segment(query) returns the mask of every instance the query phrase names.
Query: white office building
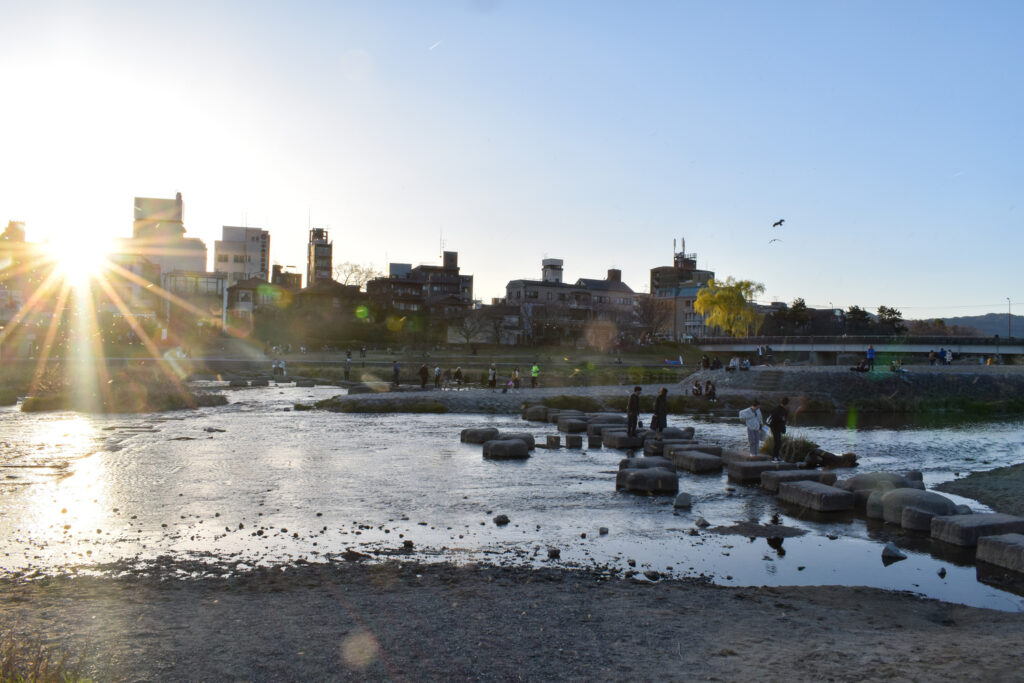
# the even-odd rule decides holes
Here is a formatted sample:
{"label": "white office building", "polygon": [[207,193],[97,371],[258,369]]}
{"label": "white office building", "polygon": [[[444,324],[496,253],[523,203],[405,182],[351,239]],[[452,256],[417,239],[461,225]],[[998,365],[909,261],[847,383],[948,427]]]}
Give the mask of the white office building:
{"label": "white office building", "polygon": [[222,226],[222,239],[215,242],[214,271],[226,273],[229,285],[248,279],[258,279],[269,282],[270,266],[269,252],[270,236],[268,231],[258,228]]}

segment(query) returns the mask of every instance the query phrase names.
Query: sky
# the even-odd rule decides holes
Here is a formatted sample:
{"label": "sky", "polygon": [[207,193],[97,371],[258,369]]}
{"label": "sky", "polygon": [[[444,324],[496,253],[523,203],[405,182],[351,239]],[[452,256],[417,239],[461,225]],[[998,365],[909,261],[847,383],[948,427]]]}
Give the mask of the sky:
{"label": "sky", "polygon": [[539,278],[542,258],[563,258],[565,279],[598,278],[617,267],[635,291],[648,291],[649,268],[671,264],[673,240],[682,238],[701,269],[765,284],[764,302],[802,297],[812,306],[898,307],[908,319],[1006,312],[1008,298],[1024,312],[1024,87],[1024,2],[859,1],[685,2],[480,0],[361,2],[55,2],[6,0],[0,6],[0,219],[25,221],[30,241],[55,241],[86,233],[101,239],[131,235],[133,196],[184,198],[187,235],[205,240],[211,255],[223,225],[246,225],[271,231],[271,261],[304,270],[308,226],[329,229],[336,263],[440,263],[440,249],[457,251],[463,272],[475,275],[475,296],[489,303],[511,279]]}

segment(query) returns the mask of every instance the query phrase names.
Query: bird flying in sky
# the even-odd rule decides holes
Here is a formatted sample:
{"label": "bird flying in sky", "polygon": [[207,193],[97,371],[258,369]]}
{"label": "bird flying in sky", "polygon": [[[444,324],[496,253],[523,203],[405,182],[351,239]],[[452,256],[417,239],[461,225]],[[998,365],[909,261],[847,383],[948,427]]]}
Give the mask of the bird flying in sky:
{"label": "bird flying in sky", "polygon": [[780,219],[771,225],[773,226],[771,227],[782,227],[782,226],[785,221],[785,219]]}
{"label": "bird flying in sky", "polygon": [[779,238],[776,238],[769,240],[769,244],[773,243],[774,242],[779,242],[784,241]]}

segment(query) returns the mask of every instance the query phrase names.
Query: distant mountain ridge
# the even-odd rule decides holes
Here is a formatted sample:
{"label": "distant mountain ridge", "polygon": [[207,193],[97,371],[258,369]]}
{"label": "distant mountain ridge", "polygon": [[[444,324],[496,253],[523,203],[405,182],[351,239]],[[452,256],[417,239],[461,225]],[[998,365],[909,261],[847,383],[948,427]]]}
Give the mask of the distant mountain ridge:
{"label": "distant mountain ridge", "polygon": [[[1007,314],[990,313],[985,315],[942,318],[947,326],[957,325],[964,327],[972,327],[980,331],[987,337],[999,336],[1003,338],[1007,338]],[[1012,334],[1014,338],[1024,338],[1024,315],[1011,315]]]}

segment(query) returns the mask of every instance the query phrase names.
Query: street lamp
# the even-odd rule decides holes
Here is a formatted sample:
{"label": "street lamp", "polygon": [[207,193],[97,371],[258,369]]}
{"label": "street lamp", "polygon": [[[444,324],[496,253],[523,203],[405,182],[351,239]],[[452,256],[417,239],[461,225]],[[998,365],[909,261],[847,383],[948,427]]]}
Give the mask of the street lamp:
{"label": "street lamp", "polygon": [[1008,307],[1008,338],[1012,338],[1012,324],[1011,305],[1011,301],[1009,297],[1007,297]]}

